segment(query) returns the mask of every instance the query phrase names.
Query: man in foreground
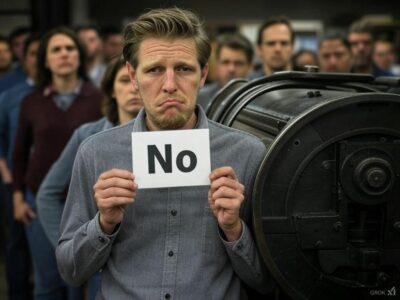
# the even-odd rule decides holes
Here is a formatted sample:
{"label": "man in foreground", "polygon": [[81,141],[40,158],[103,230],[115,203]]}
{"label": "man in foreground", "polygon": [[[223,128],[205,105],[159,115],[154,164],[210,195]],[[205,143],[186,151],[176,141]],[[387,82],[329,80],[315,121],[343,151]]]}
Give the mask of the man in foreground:
{"label": "man in foreground", "polygon": [[[203,111],[196,103],[196,97],[207,76],[210,45],[199,20],[193,13],[176,8],[150,11],[126,26],[124,53],[132,83],[138,87],[144,105],[134,122],[92,136],[82,144],[76,158],[69,192],[61,225],[61,236],[56,252],[60,272],[67,282],[80,284],[102,268],[102,285],[97,299],[239,299],[241,282],[261,292],[269,292],[271,285],[264,271],[251,232],[251,196],[254,180],[259,164],[265,153],[265,147],[259,140],[248,134],[237,131],[207,120]],[[210,133],[211,163],[210,186],[199,186],[146,189],[139,189],[131,165],[131,132],[166,130],[207,129]]]}

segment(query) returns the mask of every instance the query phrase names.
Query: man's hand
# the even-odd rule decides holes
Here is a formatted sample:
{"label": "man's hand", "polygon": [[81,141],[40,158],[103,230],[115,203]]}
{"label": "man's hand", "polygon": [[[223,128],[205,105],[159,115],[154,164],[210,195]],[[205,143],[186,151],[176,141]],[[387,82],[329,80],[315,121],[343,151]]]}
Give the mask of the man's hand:
{"label": "man's hand", "polygon": [[233,241],[238,240],[242,232],[242,225],[239,214],[241,205],[244,199],[244,187],[238,180],[233,168],[228,166],[218,168],[212,171],[209,177],[211,182],[210,189],[208,193],[208,201],[221,229],[223,230],[228,241]]}
{"label": "man's hand", "polygon": [[36,214],[35,213],[25,200],[21,191],[15,191],[13,194],[13,201],[14,219],[19,222],[22,222],[23,224],[28,225],[31,223],[32,219],[36,218]]}
{"label": "man's hand", "polygon": [[112,234],[116,226],[122,221],[126,206],[134,201],[138,187],[134,180],[134,176],[130,171],[119,169],[112,169],[101,174],[93,188],[94,190],[96,203],[100,214],[100,224],[103,231],[107,234]]}

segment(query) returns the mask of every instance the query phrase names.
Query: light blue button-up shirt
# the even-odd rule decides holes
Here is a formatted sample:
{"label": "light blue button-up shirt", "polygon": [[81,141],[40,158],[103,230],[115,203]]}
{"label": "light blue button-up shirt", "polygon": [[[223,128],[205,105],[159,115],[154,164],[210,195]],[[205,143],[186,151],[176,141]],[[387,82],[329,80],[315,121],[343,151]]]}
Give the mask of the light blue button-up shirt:
{"label": "light blue button-up shirt", "polygon": [[131,150],[131,131],[147,131],[144,120],[144,110],[142,109],[134,122],[99,133],[89,138],[81,145],[75,161],[71,183],[61,225],[61,236],[56,252],[59,269],[64,279],[71,283],[79,284],[85,281],[95,272],[102,268],[102,285],[97,299],[240,299],[241,280],[251,287],[263,291],[270,289],[270,282],[263,271],[251,230],[251,198],[254,180],[260,163],[265,154],[265,146],[256,138],[250,135],[207,120],[202,109],[197,106],[198,122],[196,128],[210,128],[211,161],[212,169],[229,165],[235,169],[239,181],[245,185],[245,201],[242,205],[243,232],[239,240],[232,242],[225,241],[220,233],[217,222],[208,204],[207,194],[209,187],[203,186],[150,189],[139,190],[134,203],[126,207],[124,219],[114,234],[108,236],[102,232],[99,222],[99,217],[93,193],[93,186],[101,173],[113,168],[120,168],[132,171]]}

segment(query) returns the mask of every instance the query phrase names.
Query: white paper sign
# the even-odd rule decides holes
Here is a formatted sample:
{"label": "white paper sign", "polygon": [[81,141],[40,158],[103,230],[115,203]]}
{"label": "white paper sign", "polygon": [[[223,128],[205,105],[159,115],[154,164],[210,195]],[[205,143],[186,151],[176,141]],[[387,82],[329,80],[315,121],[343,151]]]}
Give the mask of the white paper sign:
{"label": "white paper sign", "polygon": [[189,186],[210,185],[209,175],[211,171],[209,136],[209,129],[194,129],[189,130],[154,131],[150,132],[132,132],[132,154],[133,172],[135,176],[135,180],[139,188],[155,188],[168,187]]}

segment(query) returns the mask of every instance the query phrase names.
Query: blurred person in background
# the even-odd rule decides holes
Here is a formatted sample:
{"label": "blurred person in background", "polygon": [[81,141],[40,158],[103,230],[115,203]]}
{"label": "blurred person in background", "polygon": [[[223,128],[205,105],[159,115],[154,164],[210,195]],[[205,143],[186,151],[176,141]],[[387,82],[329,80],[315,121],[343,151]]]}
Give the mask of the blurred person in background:
{"label": "blurred person in background", "polygon": [[257,45],[257,52],[262,62],[262,67],[251,74],[249,79],[254,79],[273,74],[274,72],[283,71],[288,71],[292,70],[292,64],[291,59],[293,52],[295,35],[292,27],[289,21],[284,17],[275,17],[269,19],[263,23],[258,32]]}
{"label": "blurred person in background", "polygon": [[348,41],[344,35],[337,31],[328,31],[321,39],[319,42],[318,51],[319,68],[320,72],[334,72],[347,73],[351,72],[352,67],[353,63],[353,59],[350,45]]}
{"label": "blurred person in background", "polygon": [[6,271],[8,286],[8,296],[10,300],[19,299],[31,299],[31,286],[30,282],[31,264],[29,249],[23,224],[15,220],[12,199],[12,178],[11,174],[13,149],[18,121],[18,117],[21,103],[25,96],[34,91],[34,85],[37,72],[37,53],[40,42],[40,36],[36,35],[32,35],[25,41],[24,52],[24,63],[23,67],[28,77],[26,81],[22,82],[7,90],[0,95],[0,172],[4,185],[4,196],[6,211],[6,216],[8,235],[6,238],[6,249],[5,253],[6,261]]}
{"label": "blurred person in background", "polygon": [[375,65],[381,69],[392,73],[398,77],[400,74],[400,66],[396,65],[397,57],[394,43],[388,40],[384,39],[377,39],[374,44],[373,59]]}
{"label": "blurred person in background", "polygon": [[96,87],[100,87],[102,78],[103,78],[106,66],[103,62],[103,45],[99,30],[98,31],[97,27],[88,25],[89,26],[79,26],[76,30],[78,36],[80,40],[85,47],[87,56],[87,70],[89,77],[92,81],[92,82]]}
{"label": "blurred person in background", "polygon": [[237,33],[235,34],[228,34],[222,35],[217,38],[216,55],[216,82],[205,85],[200,91],[197,100],[199,105],[206,109],[209,103],[220,89],[231,80],[235,78],[247,78],[252,70],[254,51],[251,42],[243,35]]}
{"label": "blurred person in background", "polygon": [[[41,223],[46,234],[53,246],[56,248],[60,234],[59,229],[67,191],[71,177],[73,164],[79,146],[84,139],[96,133],[130,121],[135,118],[142,105],[137,89],[131,84],[128,72],[122,54],[110,62],[106,71],[102,84],[102,89],[104,96],[102,104],[103,118],[97,121],[85,124],[77,128],[60,156],[50,169],[40,187],[37,197],[37,205]],[[100,283],[100,275],[98,273],[89,280],[89,299],[94,300],[96,296]]]}
{"label": "blurred person in background", "polygon": [[374,64],[372,56],[373,56],[374,34],[372,29],[370,25],[362,20],[360,20],[355,22],[350,26],[348,36],[348,40],[351,46],[353,57],[353,64],[352,73],[362,73],[371,74],[376,77],[381,76],[393,76],[392,73],[381,69]]}
{"label": "blurred person in background", "polygon": [[51,30],[45,35],[38,49],[37,66],[37,90],[25,97],[21,105],[13,155],[13,164],[12,175],[14,214],[15,220],[24,223],[33,262],[34,276],[34,291],[35,299],[65,299],[67,294],[73,299],[80,299],[75,293],[80,289],[68,288],[59,275],[55,259],[54,248],[49,241],[43,230],[36,211],[36,194],[42,181],[52,164],[58,157],[74,131],[77,127],[84,123],[101,118],[100,103],[102,95],[88,80],[86,73],[86,66],[85,53],[75,33],[71,29],[60,27]]}
{"label": "blurred person in background", "polygon": [[104,60],[106,63],[108,62],[113,58],[119,55],[121,55],[123,47],[123,37],[122,33],[120,29],[114,26],[108,26],[103,28],[102,27],[101,33],[102,31],[103,43],[103,50]]}
{"label": "blurred person in background", "polygon": [[13,55],[11,50],[11,46],[8,39],[4,36],[0,36],[0,78],[5,74],[6,74],[12,69]]}
{"label": "blurred person in background", "polygon": [[30,36],[30,29],[26,27],[17,27],[11,32],[9,36],[9,40],[13,54],[14,61],[12,70],[0,78],[0,93],[4,92],[4,91],[13,87],[13,86],[25,81],[27,79],[27,75],[23,68],[23,61],[24,57],[23,50],[25,40]]}
{"label": "blurred person in background", "polygon": [[296,71],[305,71],[305,66],[318,66],[318,62],[316,54],[312,50],[306,49],[302,49],[298,51],[292,56],[292,62],[293,70]]}

